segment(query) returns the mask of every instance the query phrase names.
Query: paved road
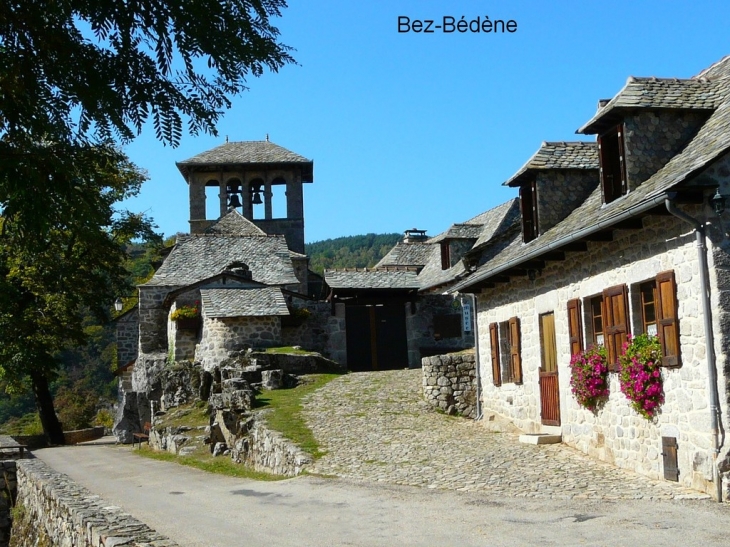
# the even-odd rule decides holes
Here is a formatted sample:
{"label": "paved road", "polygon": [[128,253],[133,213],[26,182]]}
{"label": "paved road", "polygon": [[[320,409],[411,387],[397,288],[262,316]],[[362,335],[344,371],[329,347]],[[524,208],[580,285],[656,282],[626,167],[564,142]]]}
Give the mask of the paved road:
{"label": "paved road", "polygon": [[169,463],[150,460],[133,454],[130,448],[104,445],[55,448],[36,451],[36,456],[92,491],[184,546],[203,547],[258,545],[283,546],[406,546],[601,545],[628,545],[697,546],[726,545],[730,534],[730,508],[710,501],[666,500],[539,500],[509,497],[481,492],[461,492],[307,477],[272,483],[264,483],[214,475]]}

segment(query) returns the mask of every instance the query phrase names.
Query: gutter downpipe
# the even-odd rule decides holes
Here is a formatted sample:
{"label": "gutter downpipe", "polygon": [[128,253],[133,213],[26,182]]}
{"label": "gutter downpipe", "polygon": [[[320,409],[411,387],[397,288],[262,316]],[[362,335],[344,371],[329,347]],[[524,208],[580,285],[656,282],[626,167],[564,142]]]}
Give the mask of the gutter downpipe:
{"label": "gutter downpipe", "polygon": [[665,202],[666,210],[674,216],[693,226],[695,233],[698,253],[704,322],[710,403],[711,425],[713,444],[713,477],[716,487],[716,502],[722,502],[722,484],[717,462],[720,451],[719,432],[719,399],[717,389],[717,374],[714,347],[714,335],[712,327],[711,307],[709,287],[709,270],[707,260],[707,254],[705,226],[696,219],[681,210],[676,209],[673,199],[677,197],[675,193],[668,193]]}
{"label": "gutter downpipe", "polygon": [[462,293],[471,298],[472,310],[472,322],[475,340],[475,356],[476,378],[476,414],[475,421],[478,421],[482,419],[481,399],[482,391],[480,371],[479,342],[479,337],[477,313],[477,302],[476,295],[472,293]]}

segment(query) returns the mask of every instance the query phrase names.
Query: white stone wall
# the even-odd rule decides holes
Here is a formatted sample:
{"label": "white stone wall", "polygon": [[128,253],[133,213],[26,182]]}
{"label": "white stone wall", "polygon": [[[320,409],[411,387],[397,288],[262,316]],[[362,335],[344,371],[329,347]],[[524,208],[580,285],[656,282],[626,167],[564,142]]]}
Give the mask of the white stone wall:
{"label": "white stone wall", "polygon": [[[637,231],[614,231],[614,242],[588,243],[588,253],[566,253],[566,261],[550,262],[535,281],[514,277],[508,285],[500,284],[494,289],[486,289],[478,296],[481,370],[484,408],[507,417],[525,432],[541,431],[539,377],[540,357],[539,314],[554,312],[559,371],[561,425],[563,441],[595,457],[655,478],[663,477],[661,436],[677,437],[680,483],[712,493],[711,439],[703,322],[701,311],[699,269],[694,234],[690,227],[673,217],[654,217],[644,218],[644,229]],[[583,301],[584,315],[588,297],[600,295],[604,288],[626,283],[631,293],[639,289],[633,285],[651,279],[664,270],[674,270],[676,276],[682,369],[663,369],[665,401],[656,423],[650,423],[632,410],[620,390],[617,374],[610,374],[611,395],[607,404],[596,416],[579,406],[570,392],[570,349],[567,318],[567,301],[577,297]],[[508,383],[496,388],[492,381],[489,323],[506,321],[513,316],[520,317],[521,327],[523,385]],[[632,334],[640,333],[640,311],[630,294],[630,318]],[[695,216],[701,214],[700,208],[684,208]],[[720,365],[720,387],[726,383]],[[584,339],[588,343],[588,331],[584,322]]]}
{"label": "white stone wall", "polygon": [[281,344],[281,322],[279,316],[249,317],[223,318],[210,318],[203,316],[203,322],[201,340],[197,347],[195,354],[195,360],[201,362],[205,370],[211,370],[223,360],[227,358],[230,352],[240,350],[246,345],[253,347],[273,347]]}

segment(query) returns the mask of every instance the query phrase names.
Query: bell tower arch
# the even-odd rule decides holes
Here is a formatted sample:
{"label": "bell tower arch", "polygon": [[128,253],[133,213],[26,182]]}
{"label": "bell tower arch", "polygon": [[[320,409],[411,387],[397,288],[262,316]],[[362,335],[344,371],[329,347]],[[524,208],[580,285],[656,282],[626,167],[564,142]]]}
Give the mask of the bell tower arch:
{"label": "bell tower arch", "polygon": [[[289,249],[304,254],[304,215],[303,184],[313,182],[313,161],[299,155],[269,141],[267,136],[266,141],[251,141],[229,142],[176,164],[188,184],[190,211],[189,221],[191,234],[202,233],[230,210],[234,208],[268,234],[285,236]],[[206,218],[206,187],[218,187],[218,206],[219,216],[215,218]],[[274,206],[273,199],[282,197],[281,188],[285,188],[286,216],[280,218],[274,217],[274,210],[282,211],[281,203]]]}

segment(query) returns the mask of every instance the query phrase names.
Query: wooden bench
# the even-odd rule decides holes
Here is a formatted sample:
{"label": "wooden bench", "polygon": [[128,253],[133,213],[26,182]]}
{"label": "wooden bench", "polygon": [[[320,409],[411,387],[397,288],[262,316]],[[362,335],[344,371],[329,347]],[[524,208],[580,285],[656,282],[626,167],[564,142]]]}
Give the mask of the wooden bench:
{"label": "wooden bench", "polygon": [[133,433],[133,449],[136,442],[138,442],[141,450],[141,444],[144,439],[149,445],[149,435],[151,427],[150,422],[146,422],[143,428],[143,432],[139,433]]}
{"label": "wooden bench", "polygon": [[3,435],[0,438],[0,452],[3,456],[8,455],[12,457],[17,456],[18,459],[23,459],[25,455],[24,453],[27,446],[22,444],[18,443],[13,439],[9,436]]}

